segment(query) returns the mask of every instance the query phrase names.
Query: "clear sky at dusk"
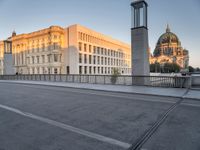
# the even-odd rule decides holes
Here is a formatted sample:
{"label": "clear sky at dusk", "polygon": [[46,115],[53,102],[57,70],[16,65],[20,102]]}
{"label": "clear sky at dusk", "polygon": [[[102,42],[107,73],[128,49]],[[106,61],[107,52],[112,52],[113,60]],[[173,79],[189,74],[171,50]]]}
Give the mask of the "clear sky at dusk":
{"label": "clear sky at dusk", "polygon": [[[130,4],[132,0],[0,0],[0,40],[4,39],[11,35],[11,32],[15,29],[18,34],[31,32],[54,25],[58,25],[64,27],[77,23],[120,40],[130,44],[131,12]],[[190,65],[196,67],[200,67],[200,0],[146,0],[149,5],[149,39],[152,52],[160,35],[165,32],[166,24],[169,23],[172,32],[176,33],[181,41],[183,47],[189,50],[190,54]]]}

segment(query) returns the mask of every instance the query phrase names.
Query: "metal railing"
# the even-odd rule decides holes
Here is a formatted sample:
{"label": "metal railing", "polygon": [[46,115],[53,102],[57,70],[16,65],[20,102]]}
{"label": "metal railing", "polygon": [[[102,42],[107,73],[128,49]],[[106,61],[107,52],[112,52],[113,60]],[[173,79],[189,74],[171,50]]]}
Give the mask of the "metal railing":
{"label": "metal railing", "polygon": [[121,76],[103,75],[67,75],[61,74],[57,75],[53,74],[38,74],[36,75],[4,75],[0,76],[0,80],[18,80],[37,81],[42,81],[61,82],[81,83],[98,84],[104,84],[123,85],[129,85],[129,86],[133,85],[137,85],[157,87],[162,87],[181,88],[189,88],[191,83],[190,83],[191,78],[190,77],[174,76],[176,77],[168,76]]}

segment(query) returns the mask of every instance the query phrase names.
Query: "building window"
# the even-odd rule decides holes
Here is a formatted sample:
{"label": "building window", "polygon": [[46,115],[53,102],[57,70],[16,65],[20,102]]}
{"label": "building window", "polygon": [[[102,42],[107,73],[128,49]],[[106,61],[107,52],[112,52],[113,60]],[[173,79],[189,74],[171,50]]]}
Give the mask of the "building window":
{"label": "building window", "polygon": [[34,56],[32,56],[32,64],[34,64],[35,63]]}
{"label": "building window", "polygon": [[98,56],[97,60],[98,66],[100,63],[100,56]]}
{"label": "building window", "polygon": [[110,49],[108,49],[108,56],[110,56]]}
{"label": "building window", "polygon": [[79,51],[82,51],[82,44],[83,43],[79,42]]}
{"label": "building window", "polygon": [[85,34],[83,32],[83,41],[85,41]]}
{"label": "building window", "polygon": [[54,35],[54,39],[57,39],[57,35]]}
{"label": "building window", "polygon": [[104,59],[105,58],[101,57],[101,65],[104,65]]}
{"label": "building window", "polygon": [[54,62],[58,62],[58,54],[54,54]]}
{"label": "building window", "polygon": [[88,55],[84,54],[84,63],[87,64],[87,56]]}
{"label": "building window", "polygon": [[51,61],[51,55],[47,55],[48,59],[48,63],[52,62]]}
{"label": "building window", "polygon": [[79,74],[82,74],[82,66],[79,66]]}
{"label": "building window", "polygon": [[54,74],[58,74],[58,69],[56,68],[54,68]]}
{"label": "building window", "polygon": [[42,63],[45,63],[45,55],[42,55]]}
{"label": "building window", "polygon": [[48,68],[48,74],[51,74],[51,68]]}
{"label": "building window", "polygon": [[93,56],[89,55],[89,64],[92,64],[92,57]]}
{"label": "building window", "polygon": [[101,55],[103,55],[104,54],[103,49],[102,47],[101,49]]}
{"label": "building window", "polygon": [[111,56],[113,56],[113,50],[111,50]]}
{"label": "building window", "polygon": [[96,56],[93,56],[93,63],[95,66],[96,62]]}
{"label": "building window", "polygon": [[96,67],[93,68],[93,73],[96,74]]}
{"label": "building window", "polygon": [[53,50],[56,50],[58,46],[57,47],[57,43],[53,43]]}
{"label": "building window", "polygon": [[28,56],[27,61],[29,65],[30,63],[30,58]]}
{"label": "building window", "polygon": [[87,74],[87,66],[85,66],[84,69],[84,73]]}
{"label": "building window", "polygon": [[79,53],[79,63],[82,63],[82,55],[83,54]]}
{"label": "building window", "polygon": [[91,51],[92,47],[91,44],[90,46],[89,44],[89,51],[91,54],[92,49]]}
{"label": "building window", "polygon": [[89,74],[92,74],[92,67],[90,65],[89,70]]}
{"label": "building window", "polygon": [[37,56],[37,63],[41,63],[39,61],[39,56]]}
{"label": "building window", "polygon": [[97,54],[100,54],[100,47],[97,47]]}
{"label": "building window", "polygon": [[96,47],[94,45],[93,49],[93,53],[96,54]]}
{"label": "building window", "polygon": [[87,44],[84,44],[84,51],[87,52]]}
{"label": "building window", "polygon": [[70,66],[67,66],[67,74],[70,74]]}
{"label": "building window", "polygon": [[42,51],[45,51],[45,44],[42,44]]}
{"label": "building window", "polygon": [[105,55],[107,55],[107,49],[105,49]]}

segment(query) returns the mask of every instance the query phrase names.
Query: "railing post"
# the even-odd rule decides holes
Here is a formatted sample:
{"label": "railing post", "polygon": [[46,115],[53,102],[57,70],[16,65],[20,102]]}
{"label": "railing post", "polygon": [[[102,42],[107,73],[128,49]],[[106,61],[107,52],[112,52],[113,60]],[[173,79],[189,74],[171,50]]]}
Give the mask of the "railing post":
{"label": "railing post", "polygon": [[133,87],[134,78],[133,74],[131,78],[132,80],[132,85]]}
{"label": "railing post", "polygon": [[96,76],[98,75],[95,75],[95,84],[97,84],[97,81]]}
{"label": "railing post", "polygon": [[75,80],[74,78],[76,77],[74,77],[75,75],[72,75],[72,81],[74,84]]}

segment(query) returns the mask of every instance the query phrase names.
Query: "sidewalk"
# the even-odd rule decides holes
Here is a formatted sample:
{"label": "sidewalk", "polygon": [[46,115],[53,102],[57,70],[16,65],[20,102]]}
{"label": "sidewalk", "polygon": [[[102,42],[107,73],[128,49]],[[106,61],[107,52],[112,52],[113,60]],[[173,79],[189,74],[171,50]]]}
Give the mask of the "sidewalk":
{"label": "sidewalk", "polygon": [[[162,88],[156,87],[138,86],[132,86],[114,85],[106,85],[94,84],[80,83],[76,83],[58,82],[53,82],[35,81],[10,81],[6,80],[2,81],[1,79],[0,83],[11,83],[24,84],[41,85],[50,86],[63,87],[72,88],[87,89],[94,90],[107,91],[116,92],[127,93],[136,94],[153,95],[160,96],[177,97],[181,97],[186,93],[187,89],[175,88]],[[188,98],[195,98],[200,99],[200,91],[196,91],[195,94],[195,95],[189,92],[190,93]],[[196,95],[198,96],[195,96]]]}

